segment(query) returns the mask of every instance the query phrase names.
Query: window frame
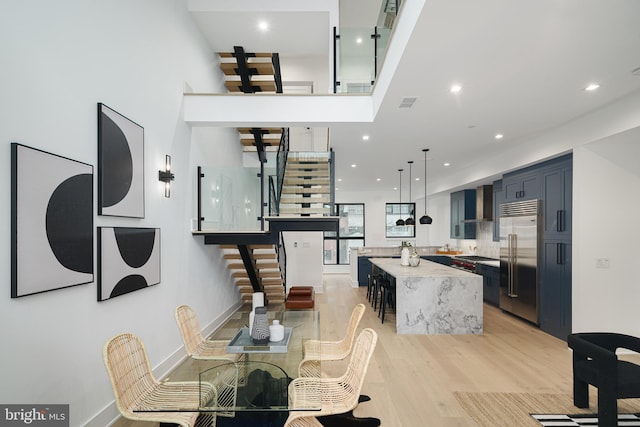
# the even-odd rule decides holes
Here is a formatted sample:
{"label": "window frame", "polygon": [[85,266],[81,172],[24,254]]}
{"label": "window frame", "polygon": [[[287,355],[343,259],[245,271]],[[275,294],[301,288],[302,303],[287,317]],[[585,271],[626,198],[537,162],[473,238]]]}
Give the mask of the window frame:
{"label": "window frame", "polygon": [[[327,235],[327,233],[335,233],[333,232],[323,232],[323,265],[348,265],[351,263],[341,263],[341,254],[340,249],[342,241],[357,240],[362,241],[362,246],[365,247],[366,225],[366,207],[365,203],[334,203],[334,213],[335,211],[338,215],[342,206],[362,206],[362,236],[340,237],[340,226],[337,230],[334,235]],[[328,263],[324,255],[325,249],[325,242],[330,240],[331,241],[335,241],[336,253],[336,263]],[[349,255],[343,258],[349,259]]]}
{"label": "window frame", "polygon": [[[399,238],[403,239],[416,237],[415,225],[403,226],[396,226],[395,224],[398,219],[402,218],[403,220],[412,215],[415,221],[415,214],[415,202],[404,202],[400,203],[396,202],[387,202],[385,205],[385,238]],[[399,213],[395,213],[397,209],[393,208],[399,206],[400,206]],[[390,234],[390,230],[396,232]],[[406,206],[408,209],[401,209]],[[391,205],[391,213],[389,208]]]}

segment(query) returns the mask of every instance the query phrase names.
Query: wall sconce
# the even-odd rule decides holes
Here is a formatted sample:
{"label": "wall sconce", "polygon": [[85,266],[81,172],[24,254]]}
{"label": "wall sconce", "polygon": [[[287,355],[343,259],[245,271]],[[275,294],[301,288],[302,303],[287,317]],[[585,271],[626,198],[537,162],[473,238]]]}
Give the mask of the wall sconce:
{"label": "wall sconce", "polygon": [[171,171],[171,156],[166,154],[165,159],[165,171],[160,170],[158,174],[159,180],[165,183],[165,197],[170,197],[170,182],[174,180],[175,178],[174,174]]}

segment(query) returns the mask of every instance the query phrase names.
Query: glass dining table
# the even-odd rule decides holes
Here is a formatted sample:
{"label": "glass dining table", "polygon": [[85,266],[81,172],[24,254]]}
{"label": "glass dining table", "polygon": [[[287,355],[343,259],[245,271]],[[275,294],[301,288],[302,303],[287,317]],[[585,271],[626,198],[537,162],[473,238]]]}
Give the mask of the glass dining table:
{"label": "glass dining table", "polygon": [[[310,310],[267,311],[269,323],[278,320],[285,330],[285,336],[283,340],[262,345],[253,344],[248,330],[249,312],[237,311],[209,338],[216,340],[228,340],[227,353],[244,353],[244,358],[237,362],[228,362],[219,360],[203,361],[194,361],[188,377],[182,376],[181,380],[196,380],[196,374],[200,392],[200,405],[196,408],[185,407],[180,409],[156,408],[145,408],[145,412],[153,411],[164,412],[174,411],[215,413],[220,417],[235,418],[239,424],[224,424],[228,425],[243,425],[243,418],[266,417],[270,419],[285,418],[289,411],[317,411],[321,408],[319,393],[310,390],[309,397],[301,407],[289,408],[288,389],[289,383],[298,376],[298,368],[303,358],[303,345],[306,340],[320,340],[320,319],[319,312]],[[317,370],[320,377],[319,360]]]}

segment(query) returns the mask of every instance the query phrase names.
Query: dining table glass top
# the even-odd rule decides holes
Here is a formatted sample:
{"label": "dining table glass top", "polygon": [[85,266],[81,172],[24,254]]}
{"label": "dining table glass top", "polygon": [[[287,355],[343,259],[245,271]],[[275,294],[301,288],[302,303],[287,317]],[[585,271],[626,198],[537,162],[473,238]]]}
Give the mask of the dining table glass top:
{"label": "dining table glass top", "polygon": [[[181,407],[179,411],[215,412],[222,416],[233,416],[237,412],[279,412],[295,410],[311,411],[320,409],[319,396],[311,397],[304,405],[289,409],[288,389],[289,383],[299,376],[299,366],[303,359],[303,344],[308,340],[320,340],[320,319],[319,312],[311,310],[275,310],[266,312],[270,324],[277,319],[285,329],[285,338],[281,341],[264,344],[254,344],[248,334],[249,311],[237,311],[208,339],[228,341],[227,353],[233,354],[240,353],[245,355],[235,363],[227,360],[189,360],[185,363],[190,366],[176,375],[172,374],[169,381],[198,381],[200,392],[200,402],[198,407]],[[311,380],[320,378],[320,361],[305,361],[315,365],[315,374],[309,374],[309,369],[305,370],[305,376]],[[153,411],[169,412],[177,409],[159,407],[147,408],[143,412]]]}

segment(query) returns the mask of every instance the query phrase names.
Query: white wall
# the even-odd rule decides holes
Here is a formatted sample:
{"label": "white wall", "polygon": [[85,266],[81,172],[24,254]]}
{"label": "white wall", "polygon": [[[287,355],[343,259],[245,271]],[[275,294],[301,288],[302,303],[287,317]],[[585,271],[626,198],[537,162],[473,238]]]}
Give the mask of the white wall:
{"label": "white wall", "polygon": [[[574,152],[573,247],[573,331],[614,331],[640,336],[640,311],[638,305],[640,294],[640,271],[637,267],[638,243],[640,239],[640,227],[638,223],[640,207],[640,127],[577,148]],[[608,259],[610,268],[596,268],[597,259]]]}
{"label": "white wall", "polygon": [[287,274],[286,278],[287,288],[287,292],[293,286],[313,286],[316,292],[323,292],[323,232],[285,232],[284,236],[287,261]]}
{"label": "white wall", "polygon": [[[106,2],[23,0],[2,2],[0,9],[0,56],[4,65],[0,68],[0,163],[0,188],[5,200],[0,205],[0,234],[5,242],[0,248],[0,269],[5,290],[0,298],[2,352],[0,358],[0,402],[5,404],[70,403],[71,425],[105,426],[118,413],[111,404],[113,395],[102,360],[102,346],[111,336],[128,330],[142,337],[152,365],[161,375],[185,355],[172,310],[183,302],[195,307],[203,326],[215,327],[240,299],[227,273],[218,248],[204,246],[201,239],[190,234],[190,219],[195,217],[195,167],[207,159],[241,164],[237,137],[229,144],[230,130],[193,130],[182,121],[182,93],[186,83],[198,90],[220,91],[223,86],[214,54],[210,52],[189,16],[184,0],[114,0]],[[162,269],[160,285],[98,303],[95,283],[10,300],[10,142],[14,141],[96,166],[97,158],[97,103],[101,101],[145,127],[145,185],[146,219],[95,217],[95,226],[159,227],[162,231]],[[170,198],[164,198],[157,174],[166,153],[172,155],[175,177]],[[94,195],[97,195],[97,169],[94,169]]]}

